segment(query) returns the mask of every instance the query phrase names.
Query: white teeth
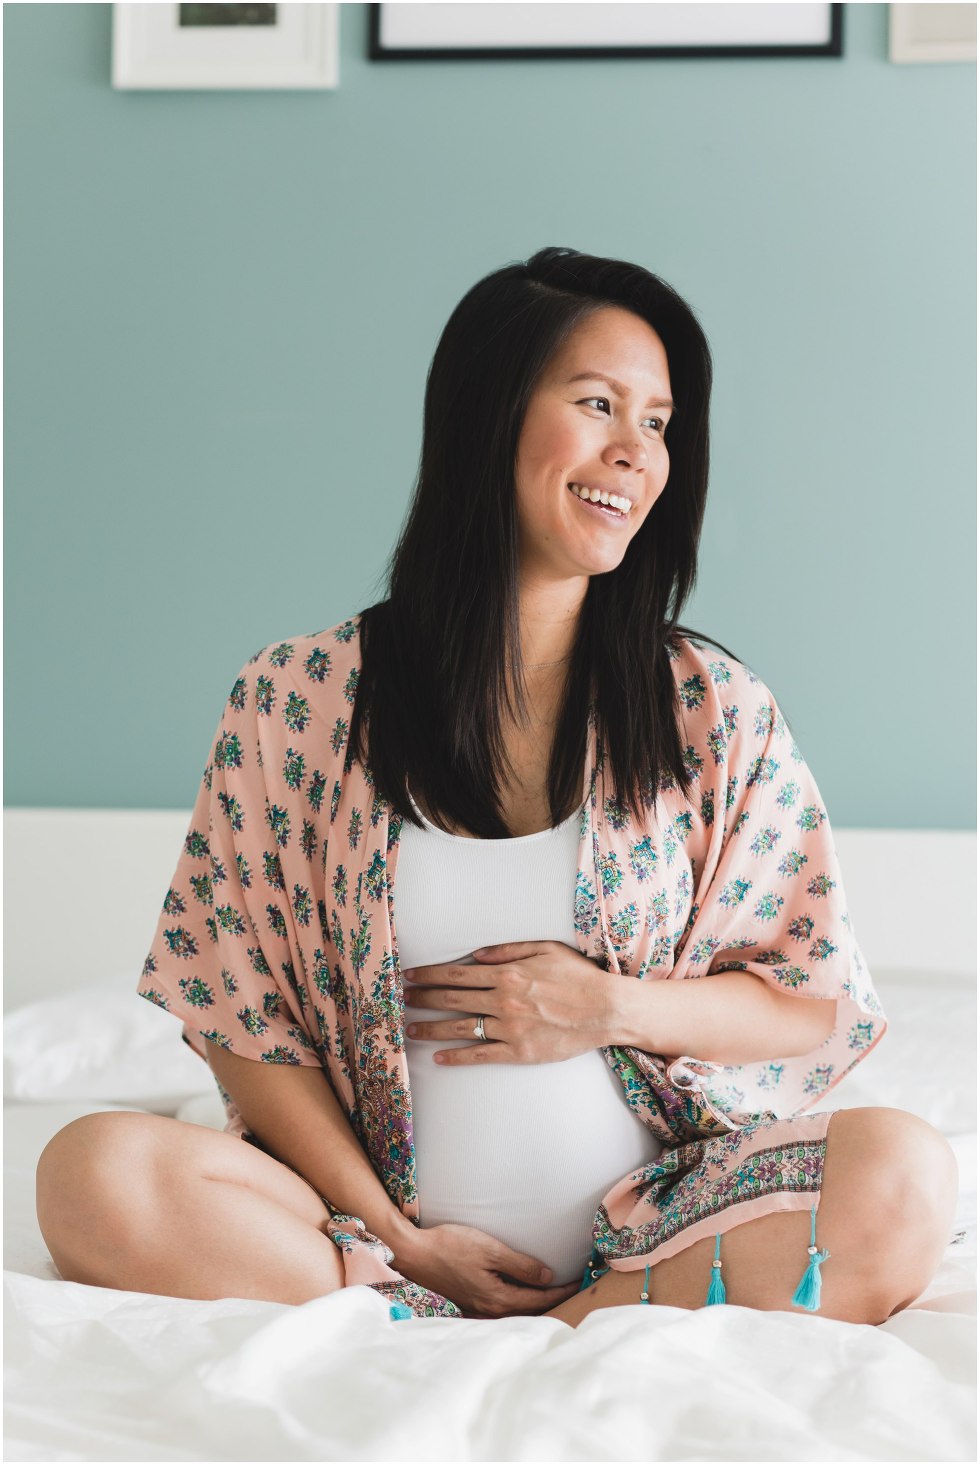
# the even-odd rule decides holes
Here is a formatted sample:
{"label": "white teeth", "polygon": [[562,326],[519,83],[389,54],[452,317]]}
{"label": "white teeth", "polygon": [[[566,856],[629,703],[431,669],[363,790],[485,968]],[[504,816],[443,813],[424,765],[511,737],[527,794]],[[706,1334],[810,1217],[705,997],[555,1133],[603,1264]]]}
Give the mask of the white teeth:
{"label": "white teeth", "polygon": [[572,483],[568,485],[572,492],[582,499],[594,503],[598,502],[615,508],[625,515],[629,513],[632,505],[628,498],[595,489],[590,489],[578,484]]}

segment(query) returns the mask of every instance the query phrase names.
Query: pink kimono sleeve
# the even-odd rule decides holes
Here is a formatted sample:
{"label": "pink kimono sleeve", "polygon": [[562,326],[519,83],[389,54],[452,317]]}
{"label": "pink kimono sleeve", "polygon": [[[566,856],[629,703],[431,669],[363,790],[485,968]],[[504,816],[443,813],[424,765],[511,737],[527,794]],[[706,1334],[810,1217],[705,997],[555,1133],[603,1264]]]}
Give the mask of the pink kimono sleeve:
{"label": "pink kimono sleeve", "polygon": [[741,1122],[763,1110],[782,1118],[804,1111],[832,1089],[884,1034],[886,1021],[855,937],[827,812],[815,781],[770,691],[751,673],[736,663],[724,684],[706,701],[702,746],[708,754],[701,779],[702,815],[713,822],[704,868],[698,875],[690,921],[677,954],[673,976],[694,977],[736,969],[755,974],[775,990],[807,998],[828,998],[836,1000],[835,1025],[830,1035],[810,1053],[743,1065],[707,1065],[715,1074],[704,1086],[708,1096],[730,1119]]}
{"label": "pink kimono sleeve", "polygon": [[242,669],[228,697],[196,799],[190,823],[137,989],[139,994],[183,1020],[182,1039],[204,1058],[206,1039],[245,1058],[267,1063],[319,1065],[320,1061],[304,1018],[296,981],[298,953],[267,791],[257,727],[255,668],[250,662]]}

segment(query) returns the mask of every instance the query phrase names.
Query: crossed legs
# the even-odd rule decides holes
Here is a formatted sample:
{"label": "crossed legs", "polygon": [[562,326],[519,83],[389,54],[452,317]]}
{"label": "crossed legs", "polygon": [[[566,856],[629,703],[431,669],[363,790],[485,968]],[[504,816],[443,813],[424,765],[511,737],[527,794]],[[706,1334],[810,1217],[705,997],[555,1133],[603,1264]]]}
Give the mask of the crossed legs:
{"label": "crossed legs", "polygon": [[[58,1132],[43,1151],[37,1170],[37,1212],[42,1233],[62,1278],[94,1285],[191,1298],[240,1297],[299,1304],[344,1286],[342,1257],[326,1231],[327,1209],[310,1184],[273,1157],[231,1135],[160,1116],[115,1111],[84,1116]],[[876,1324],[915,1300],[933,1277],[949,1239],[956,1205],[957,1169],[952,1149],[942,1135],[919,1117],[893,1108],[838,1110],[829,1122],[817,1241],[832,1254],[823,1267],[820,1316]],[[790,1299],[805,1267],[810,1236],[810,1212],[779,1212],[744,1222],[721,1237],[728,1303],[766,1310],[794,1311]],[[709,1238],[650,1268],[650,1303],[693,1309],[704,1306],[715,1242]],[[644,1272],[611,1271],[548,1314],[575,1326],[595,1308],[638,1303]]]}

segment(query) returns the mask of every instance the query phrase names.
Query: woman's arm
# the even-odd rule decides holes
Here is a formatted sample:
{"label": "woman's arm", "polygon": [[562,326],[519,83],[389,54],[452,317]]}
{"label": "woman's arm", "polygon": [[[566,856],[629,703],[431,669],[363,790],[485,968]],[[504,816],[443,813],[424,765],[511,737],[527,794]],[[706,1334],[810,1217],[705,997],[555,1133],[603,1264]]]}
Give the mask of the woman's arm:
{"label": "woman's arm", "polygon": [[686,1055],[723,1064],[739,1064],[795,1056],[812,1051],[833,1031],[836,999],[808,998],[775,991],[755,974],[734,970],[687,980],[627,981],[615,985],[616,1010],[611,1022],[612,1035],[607,1041],[667,1055]]}
{"label": "woman's arm", "polygon": [[[774,989],[758,974],[735,969],[689,978],[639,980],[629,975],[607,973],[579,951],[557,941],[498,943],[474,952],[478,965],[436,964],[403,971],[402,976],[411,982],[408,1005],[492,1016],[491,1043],[436,1050],[447,1064],[516,1062],[538,1064],[560,1061],[598,1047],[629,1046],[668,1057],[687,1056],[728,1065],[805,1055],[821,1045],[833,1030],[837,999],[806,997]],[[408,1035],[435,1041],[472,1034],[472,1015],[461,1026],[456,1019],[411,1024]]]}
{"label": "woman's arm", "polygon": [[207,1054],[209,1065],[238,1108],[246,1126],[270,1153],[304,1177],[338,1211],[360,1217],[370,1232],[385,1242],[395,1254],[395,1269],[403,1273],[420,1233],[392,1202],[359,1143],[321,1067],[265,1064],[244,1058],[208,1041]]}
{"label": "woman's arm", "polygon": [[207,1055],[210,1066],[237,1106],[249,1131],[275,1156],[309,1181],[338,1210],[356,1216],[394,1252],[394,1269],[409,1280],[450,1297],[470,1315],[492,1317],[540,1313],[566,1300],[579,1285],[546,1286],[541,1264],[478,1229],[460,1225],[444,1225],[425,1230],[416,1227],[393,1204],[353,1134],[348,1121],[320,1066],[269,1065],[241,1057],[208,1041]]}

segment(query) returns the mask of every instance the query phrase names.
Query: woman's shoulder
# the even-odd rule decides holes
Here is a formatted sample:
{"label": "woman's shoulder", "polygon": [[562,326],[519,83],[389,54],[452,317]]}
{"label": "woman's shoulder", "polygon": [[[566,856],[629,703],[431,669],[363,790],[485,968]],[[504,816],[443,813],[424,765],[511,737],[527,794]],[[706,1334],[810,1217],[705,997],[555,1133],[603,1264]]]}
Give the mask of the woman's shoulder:
{"label": "woman's shoulder", "polygon": [[684,629],[677,632],[668,647],[673,672],[682,694],[683,701],[686,688],[689,701],[714,688],[723,698],[736,688],[745,695],[753,691],[770,696],[766,683],[743,661],[733,653],[707,637],[696,632]]}
{"label": "woman's shoulder", "polygon": [[246,674],[254,667],[256,676],[264,674],[273,678],[285,671],[294,676],[304,677],[317,685],[323,685],[339,665],[348,671],[360,661],[359,631],[361,618],[359,614],[323,630],[282,637],[268,643],[249,657],[242,670]]}
{"label": "woman's shoulder", "polygon": [[342,621],[321,631],[304,631],[296,636],[281,636],[259,649],[246,661],[246,667],[262,667],[266,670],[279,671],[286,667],[309,669],[308,662],[312,662],[313,671],[324,665],[324,658],[349,662],[359,655],[360,615],[353,615],[350,620]]}
{"label": "woman's shoulder", "polygon": [[332,728],[346,722],[355,699],[360,664],[359,615],[320,631],[283,636],[260,648],[240,667],[226,700],[225,718],[243,727],[245,723],[258,724],[292,734],[302,734],[313,722],[328,719]]}
{"label": "woman's shoulder", "polygon": [[708,740],[717,742],[723,727],[725,744],[733,746],[741,741],[772,737],[778,742],[791,735],[775,694],[768,684],[746,663],[729,651],[703,636],[685,630],[675,641],[670,653],[680,704],[686,722],[692,732],[699,726]]}

